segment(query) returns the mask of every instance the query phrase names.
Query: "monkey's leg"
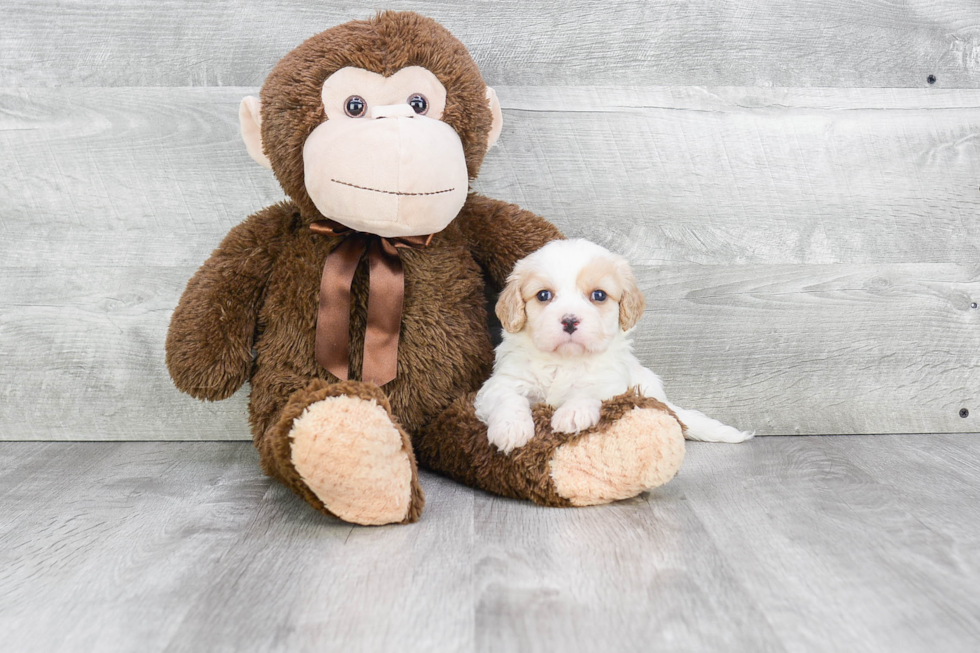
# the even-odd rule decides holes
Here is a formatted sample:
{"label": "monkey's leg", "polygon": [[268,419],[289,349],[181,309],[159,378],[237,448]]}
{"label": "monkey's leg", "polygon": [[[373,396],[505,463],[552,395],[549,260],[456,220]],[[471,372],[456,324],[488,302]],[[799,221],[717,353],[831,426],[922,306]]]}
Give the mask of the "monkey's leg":
{"label": "monkey's leg", "polygon": [[320,512],[356,524],[371,525],[417,522],[424,504],[424,495],[419,484],[417,468],[410,440],[391,413],[387,398],[377,386],[354,381],[331,384],[321,380],[315,380],[291,394],[277,421],[265,431],[256,443],[265,473],[278,479]]}
{"label": "monkey's leg", "polygon": [[468,485],[500,495],[528,500],[547,506],[595,505],[632,497],[670,481],[680,467],[685,451],[682,426],[668,409],[657,400],[627,393],[603,402],[598,425],[577,434],[554,433],[550,425],[553,409],[541,405],[533,409],[537,435],[527,444],[508,455],[502,454],[487,439],[486,426],[476,418],[473,407],[474,393],[460,398],[414,439],[416,454],[422,465]]}

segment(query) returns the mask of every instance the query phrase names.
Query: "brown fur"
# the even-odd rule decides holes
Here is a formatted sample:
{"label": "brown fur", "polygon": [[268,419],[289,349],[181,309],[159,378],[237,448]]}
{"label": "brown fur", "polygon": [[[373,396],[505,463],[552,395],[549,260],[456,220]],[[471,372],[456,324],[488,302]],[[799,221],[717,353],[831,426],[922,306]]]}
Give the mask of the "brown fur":
{"label": "brown fur", "polygon": [[[413,468],[413,499],[407,521],[417,520],[423,505],[411,444],[415,445],[420,463],[477,487],[550,505],[567,505],[551,486],[547,463],[555,448],[570,437],[550,434],[549,409],[539,408],[536,416],[543,436],[510,458],[491,450],[484,427],[473,416],[472,394],[489,375],[493,356],[484,303],[485,284],[499,292],[516,261],[562,235],[547,221],[513,205],[471,194],[455,220],[424,249],[400,251],[406,279],[397,377],[382,389],[360,382],[367,299],[367,269],[363,260],[352,284],[349,367],[352,381],[342,383],[314,361],[314,346],[318,290],[325,257],[341,240],[312,233],[307,226],[321,217],[303,187],[302,144],[324,117],[319,91],[327,75],[344,66],[358,66],[387,76],[408,65],[423,65],[435,74],[448,91],[444,120],[454,127],[462,140],[470,177],[476,176],[484,154],[491,120],[482,79],[464,47],[441,26],[416,14],[385,12],[370,20],[339,25],[308,40],[278,63],[262,89],[263,139],[275,173],[291,200],[266,208],[237,225],[191,279],[173,315],[167,342],[167,365],[177,388],[204,400],[224,399],[250,379],[250,422],[263,467],[318,510],[330,514],[291,465],[289,432],[293,421],[310,403],[341,394],[376,399],[402,431]],[[654,405],[634,396],[605,402],[600,430],[633,405]]]}
{"label": "brown fur", "polygon": [[[536,430],[535,438],[506,456],[490,444],[486,434],[487,427],[476,417],[473,406],[474,394],[461,397],[430,426],[428,433],[415,441],[416,453],[424,465],[437,469],[448,476],[465,484],[507,497],[530,500],[541,505],[552,506],[571,506],[571,502],[557,493],[549,471],[549,463],[560,446],[588,436],[605,432],[625,414],[637,407],[664,410],[676,419],[672,411],[656,399],[645,397],[632,390],[602,403],[599,422],[593,427],[575,434],[553,432],[550,422],[555,409],[541,403],[532,408]],[[441,437],[452,432],[456,437]]]}
{"label": "brown fur", "polygon": [[440,24],[414,13],[385,11],[370,20],[349,22],[317,34],[286,55],[273,69],[261,89],[262,141],[276,145],[265,152],[283,189],[299,207],[304,217],[312,221],[318,213],[305,189],[302,150],[306,139],[316,126],[326,119],[321,98],[322,85],[329,75],[344,67],[351,66],[388,76],[407,66],[422,66],[432,72],[446,89],[447,95],[442,120],[454,128],[462,140],[469,178],[476,178],[486,151],[492,118],[486,98],[486,86],[475,63],[464,46]]}

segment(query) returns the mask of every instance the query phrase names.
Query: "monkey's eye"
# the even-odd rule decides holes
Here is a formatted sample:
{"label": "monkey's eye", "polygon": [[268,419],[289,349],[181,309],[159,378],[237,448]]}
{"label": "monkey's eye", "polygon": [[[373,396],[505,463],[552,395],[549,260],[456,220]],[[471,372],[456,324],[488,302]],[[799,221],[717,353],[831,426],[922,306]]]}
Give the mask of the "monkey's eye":
{"label": "monkey's eye", "polygon": [[607,298],[606,292],[600,289],[596,289],[591,294],[591,300],[598,303],[604,302]]}
{"label": "monkey's eye", "polygon": [[365,100],[359,96],[354,95],[348,98],[345,102],[344,108],[347,115],[354,118],[360,117],[365,114],[367,104]]}
{"label": "monkey's eye", "polygon": [[414,94],[409,98],[408,103],[417,114],[422,115],[426,113],[428,108],[428,103],[426,97],[420,94]]}
{"label": "monkey's eye", "polygon": [[554,294],[549,290],[542,290],[537,293],[536,297],[538,301],[543,302],[547,302],[551,300]]}

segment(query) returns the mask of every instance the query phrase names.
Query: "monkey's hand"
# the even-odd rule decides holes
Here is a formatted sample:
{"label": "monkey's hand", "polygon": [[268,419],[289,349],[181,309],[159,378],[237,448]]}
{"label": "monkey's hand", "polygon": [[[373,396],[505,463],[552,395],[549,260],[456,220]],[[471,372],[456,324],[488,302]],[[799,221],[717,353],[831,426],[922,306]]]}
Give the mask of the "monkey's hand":
{"label": "monkey's hand", "polygon": [[177,388],[199,399],[220,400],[233,395],[248,378],[258,313],[265,285],[272,267],[272,258],[267,245],[271,235],[268,222],[279,207],[271,207],[248,219],[231,230],[218,248],[190,280],[172,316],[166,343],[166,365]]}

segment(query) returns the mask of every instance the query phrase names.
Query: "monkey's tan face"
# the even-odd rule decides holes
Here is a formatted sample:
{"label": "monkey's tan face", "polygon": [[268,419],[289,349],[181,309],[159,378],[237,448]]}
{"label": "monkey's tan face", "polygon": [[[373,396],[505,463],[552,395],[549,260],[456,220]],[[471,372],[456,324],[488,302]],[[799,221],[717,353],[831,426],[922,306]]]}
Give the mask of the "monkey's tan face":
{"label": "monkey's tan face", "polygon": [[454,129],[441,120],[446,101],[446,89],[428,69],[415,66],[402,69],[389,78],[358,68],[343,68],[329,77],[324,84],[322,94],[327,120],[315,128],[305,142],[303,152],[306,189],[315,206],[325,216],[353,229],[388,237],[430,234],[440,231],[452,221],[464,204],[468,189],[467,167],[462,142]]}
{"label": "monkey's tan face", "polygon": [[[303,190],[319,213],[353,229],[389,237],[423,235],[439,232],[454,219],[465,202],[469,181],[468,158],[474,153],[465,149],[456,127],[443,121],[448,91],[430,69],[420,66],[405,67],[388,76],[348,65],[327,76],[319,91],[326,119],[314,126],[302,146]],[[273,168],[267,143],[263,143],[262,102],[256,97],[243,98],[239,112],[241,134],[251,158],[268,169]],[[492,121],[487,136],[486,148],[493,145],[500,133],[502,119],[499,102],[492,88],[486,87],[485,97]],[[310,105],[305,98],[295,98],[292,102],[277,107],[277,120]],[[472,88],[456,94],[472,104]],[[294,172],[280,168],[276,173],[291,176]],[[305,80],[295,80],[290,83],[302,87]],[[468,143],[470,150],[480,144]]]}

